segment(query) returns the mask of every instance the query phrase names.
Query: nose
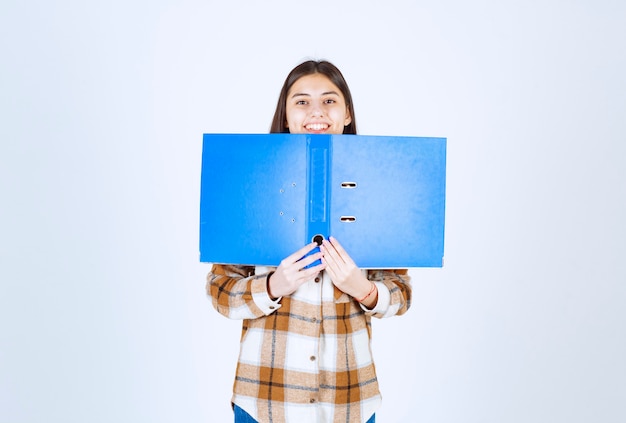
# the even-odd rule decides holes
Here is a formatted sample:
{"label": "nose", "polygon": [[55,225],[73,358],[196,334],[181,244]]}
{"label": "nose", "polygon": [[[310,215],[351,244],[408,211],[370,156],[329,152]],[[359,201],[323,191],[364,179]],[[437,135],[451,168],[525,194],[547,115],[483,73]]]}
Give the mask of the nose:
{"label": "nose", "polygon": [[323,114],[322,109],[318,106],[313,106],[311,110],[311,116],[315,117],[319,117],[323,116]]}

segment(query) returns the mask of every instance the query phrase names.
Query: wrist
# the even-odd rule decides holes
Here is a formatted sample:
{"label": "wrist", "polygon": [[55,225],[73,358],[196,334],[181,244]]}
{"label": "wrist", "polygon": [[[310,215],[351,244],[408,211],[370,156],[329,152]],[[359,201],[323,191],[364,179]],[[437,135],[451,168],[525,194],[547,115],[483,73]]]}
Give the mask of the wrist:
{"label": "wrist", "polygon": [[369,281],[368,280],[369,284],[370,285],[366,294],[360,297],[355,298],[358,302],[363,304],[365,302],[370,303],[373,296],[377,289],[375,284],[373,282]]}
{"label": "wrist", "polygon": [[268,295],[272,301],[275,301],[279,298],[272,295],[272,293],[270,287],[270,282],[271,276],[274,274],[274,270],[267,275],[266,283],[266,287]]}

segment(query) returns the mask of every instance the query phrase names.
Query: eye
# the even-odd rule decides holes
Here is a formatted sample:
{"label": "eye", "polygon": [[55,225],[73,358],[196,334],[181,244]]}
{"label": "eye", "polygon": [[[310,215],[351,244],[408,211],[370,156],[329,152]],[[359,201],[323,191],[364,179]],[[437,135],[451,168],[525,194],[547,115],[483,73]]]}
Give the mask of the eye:
{"label": "eye", "polygon": [[336,100],[331,98],[324,100],[324,104],[332,104],[336,103]]}
{"label": "eye", "polygon": [[307,103],[307,101],[305,100],[297,100],[295,104],[298,105],[306,105]]}

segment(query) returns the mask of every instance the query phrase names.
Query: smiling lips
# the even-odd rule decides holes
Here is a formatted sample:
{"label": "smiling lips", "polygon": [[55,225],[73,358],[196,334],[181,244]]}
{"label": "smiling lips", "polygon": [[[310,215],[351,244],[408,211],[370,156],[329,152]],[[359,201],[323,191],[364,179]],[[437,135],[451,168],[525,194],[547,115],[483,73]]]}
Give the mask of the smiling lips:
{"label": "smiling lips", "polygon": [[329,125],[325,123],[311,123],[306,125],[305,124],[305,128],[310,131],[323,131],[327,129],[328,129]]}

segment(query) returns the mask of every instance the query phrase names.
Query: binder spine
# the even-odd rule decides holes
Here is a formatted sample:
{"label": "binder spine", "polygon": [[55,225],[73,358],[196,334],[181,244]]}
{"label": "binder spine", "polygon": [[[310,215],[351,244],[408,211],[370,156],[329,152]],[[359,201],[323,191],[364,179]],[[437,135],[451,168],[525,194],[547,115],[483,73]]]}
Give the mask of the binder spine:
{"label": "binder spine", "polygon": [[315,241],[321,244],[321,241],[329,236],[330,216],[330,193],[332,145],[331,142],[332,137],[327,135],[308,135],[307,140],[307,177],[308,191],[306,233],[307,238],[304,243]]}

